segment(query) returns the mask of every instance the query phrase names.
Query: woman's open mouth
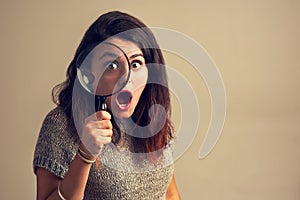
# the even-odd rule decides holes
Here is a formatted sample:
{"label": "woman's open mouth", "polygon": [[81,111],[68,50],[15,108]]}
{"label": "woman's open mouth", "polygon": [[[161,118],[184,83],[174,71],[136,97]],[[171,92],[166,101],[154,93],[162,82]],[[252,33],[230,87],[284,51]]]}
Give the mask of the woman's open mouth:
{"label": "woman's open mouth", "polygon": [[130,108],[132,97],[132,93],[129,91],[126,90],[119,92],[116,97],[115,100],[116,100],[116,104],[117,104],[120,110],[128,110],[129,106]]}

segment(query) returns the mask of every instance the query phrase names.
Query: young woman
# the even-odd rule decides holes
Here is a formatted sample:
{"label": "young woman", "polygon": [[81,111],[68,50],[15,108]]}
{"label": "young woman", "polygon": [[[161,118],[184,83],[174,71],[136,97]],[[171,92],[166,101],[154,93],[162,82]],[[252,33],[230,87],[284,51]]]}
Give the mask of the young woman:
{"label": "young woman", "polygon": [[[170,98],[163,55],[150,29],[138,19],[122,12],[114,11],[100,16],[87,30],[68,68],[66,81],[53,88],[53,99],[57,106],[46,117],[43,123],[36,146],[33,163],[34,171],[37,177],[37,199],[128,199],[132,200],[139,199],[159,200],[166,199],[180,199],[174,179],[174,166],[170,152],[169,144],[174,136],[173,129],[170,119]],[[130,73],[123,87],[114,94],[106,98],[107,110],[95,110],[95,95],[88,93],[78,80],[78,68],[87,58],[92,70],[95,74],[99,63],[106,66],[110,70],[116,70],[122,65],[129,65]],[[103,43],[111,45],[103,51],[94,51],[95,45]],[[108,49],[122,53],[114,59],[107,53]],[[159,109],[155,109],[155,105],[159,105],[164,108],[164,113]],[[97,89],[98,84],[90,86]],[[162,121],[161,115],[165,113],[165,117]],[[101,78],[99,84],[104,83]],[[110,85],[109,81],[103,85]]]}

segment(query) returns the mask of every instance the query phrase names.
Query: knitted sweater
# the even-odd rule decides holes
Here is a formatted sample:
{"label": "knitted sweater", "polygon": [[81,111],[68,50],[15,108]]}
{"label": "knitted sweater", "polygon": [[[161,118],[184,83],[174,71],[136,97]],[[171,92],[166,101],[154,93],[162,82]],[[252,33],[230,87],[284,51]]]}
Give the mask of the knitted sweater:
{"label": "knitted sweater", "polygon": [[[119,141],[116,145],[112,143],[104,146],[99,157],[99,167],[92,165],[85,190],[84,199],[93,199],[110,200],[114,199],[131,200],[161,200],[165,199],[166,191],[173,173],[174,167],[172,159],[172,152],[169,146],[165,148],[159,162],[155,164],[139,154],[130,151],[130,147],[133,143],[130,138],[124,133]],[[61,108],[57,107],[50,112],[46,117],[42,125],[36,145],[34,154],[33,167],[35,172],[38,167],[44,168],[58,177],[63,179],[68,171],[70,165],[76,154],[80,143],[80,139],[76,132],[75,128],[68,125],[68,121],[67,117]]]}

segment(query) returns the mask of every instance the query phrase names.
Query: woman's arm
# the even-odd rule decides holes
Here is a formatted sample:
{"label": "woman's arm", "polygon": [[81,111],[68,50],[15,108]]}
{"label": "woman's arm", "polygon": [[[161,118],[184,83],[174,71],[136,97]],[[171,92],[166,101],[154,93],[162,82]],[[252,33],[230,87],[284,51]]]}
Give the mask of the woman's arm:
{"label": "woman's arm", "polygon": [[180,200],[180,196],[178,191],[174,177],[174,174],[171,179],[170,183],[167,189],[166,198],[166,200]]}
{"label": "woman's arm", "polygon": [[53,174],[45,169],[39,167],[36,172],[37,178],[37,200],[52,199],[61,199],[58,194],[58,187],[60,184],[60,190],[62,195],[69,200],[70,199],[82,199],[83,196],[91,165],[91,164],[84,162],[77,154],[75,158],[72,162],[68,171],[68,172],[63,180],[57,177]]}
{"label": "woman's arm", "polygon": [[[77,152],[76,156],[70,165],[68,171],[63,180],[57,177],[49,171],[40,167],[36,170],[37,180],[37,200],[54,199],[64,199],[59,197],[58,187],[62,196],[66,199],[82,199],[88,178],[91,166],[95,159],[100,153],[103,145],[111,142],[112,132],[112,126],[110,120],[110,114],[104,111],[100,111],[96,113],[96,117],[93,115],[89,116],[86,120],[85,126],[83,128],[81,140],[82,142],[80,146],[81,152]],[[88,145],[88,150],[84,145]]]}

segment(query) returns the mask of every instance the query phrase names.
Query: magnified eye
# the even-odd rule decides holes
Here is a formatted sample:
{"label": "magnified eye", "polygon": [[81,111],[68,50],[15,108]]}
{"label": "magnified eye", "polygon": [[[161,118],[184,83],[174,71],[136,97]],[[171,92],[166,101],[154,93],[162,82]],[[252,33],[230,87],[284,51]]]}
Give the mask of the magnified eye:
{"label": "magnified eye", "polygon": [[142,63],[138,61],[134,61],[132,64],[132,68],[135,69],[139,69],[142,65]]}
{"label": "magnified eye", "polygon": [[119,67],[116,63],[112,62],[114,63],[110,63],[107,67],[108,70],[115,70],[119,68]]}

